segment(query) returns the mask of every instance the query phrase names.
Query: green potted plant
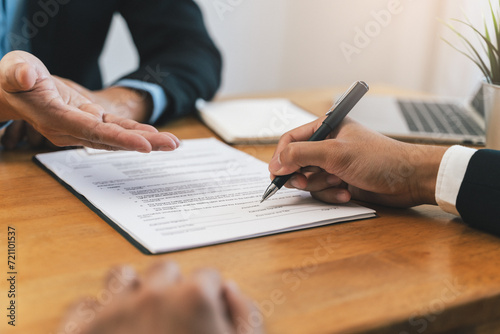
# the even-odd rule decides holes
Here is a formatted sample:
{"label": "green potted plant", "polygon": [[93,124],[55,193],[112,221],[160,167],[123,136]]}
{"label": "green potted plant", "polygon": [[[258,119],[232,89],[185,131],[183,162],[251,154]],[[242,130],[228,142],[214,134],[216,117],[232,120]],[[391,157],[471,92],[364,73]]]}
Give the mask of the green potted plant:
{"label": "green potted plant", "polygon": [[[494,149],[500,149],[500,49],[500,13],[499,9],[494,9],[490,0],[489,5],[490,12],[484,20],[484,32],[475,27],[466,17],[466,21],[456,19],[452,20],[469,29],[477,36],[480,48],[474,46],[472,42],[455,28],[451,23],[445,23],[459,38],[463,42],[465,50],[460,49],[448,41],[443,40],[453,48],[474,62],[484,75],[483,89],[486,126],[486,147]],[[487,17],[489,17],[490,23]]]}

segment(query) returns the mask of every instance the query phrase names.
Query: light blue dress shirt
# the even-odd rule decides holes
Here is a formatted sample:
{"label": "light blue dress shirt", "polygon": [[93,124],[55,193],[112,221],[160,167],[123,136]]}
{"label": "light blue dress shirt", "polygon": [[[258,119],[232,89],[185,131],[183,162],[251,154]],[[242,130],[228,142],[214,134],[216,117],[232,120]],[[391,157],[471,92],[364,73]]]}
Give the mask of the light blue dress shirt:
{"label": "light blue dress shirt", "polygon": [[[2,57],[9,52],[13,51],[12,44],[9,37],[13,30],[20,31],[21,20],[20,19],[22,14],[21,11],[25,9],[24,4],[24,0],[0,0],[0,57]],[[152,83],[129,79],[121,80],[114,84],[116,86],[120,86],[145,91],[151,95],[153,103],[153,110],[149,122],[151,124],[155,123],[159,118],[167,105],[167,98],[163,89],[160,85]],[[11,121],[8,122],[0,123],[0,130],[9,125]],[[20,12],[16,14],[17,10]]]}
{"label": "light blue dress shirt", "polygon": [[18,3],[19,0],[1,0],[0,17],[0,52],[2,56],[11,51],[11,46],[8,38],[8,34],[12,29],[13,21],[14,21]]}

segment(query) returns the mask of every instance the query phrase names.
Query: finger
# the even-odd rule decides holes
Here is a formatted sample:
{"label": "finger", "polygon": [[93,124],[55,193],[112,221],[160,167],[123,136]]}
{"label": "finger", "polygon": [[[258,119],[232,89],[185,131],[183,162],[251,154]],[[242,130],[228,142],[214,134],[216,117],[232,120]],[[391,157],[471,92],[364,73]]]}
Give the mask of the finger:
{"label": "finger", "polygon": [[169,151],[177,149],[180,145],[180,141],[176,136],[172,134],[167,132],[163,132],[159,133],[157,129],[152,126],[144,124],[139,123],[133,120],[127,119],[111,114],[104,114],[104,121],[109,123],[113,123],[118,125],[126,129],[137,130],[137,133],[140,134],[149,141],[152,146],[152,150],[157,151]]}
{"label": "finger", "polygon": [[151,266],[148,270],[146,274],[144,279],[145,285],[153,289],[161,290],[180,281],[182,277],[181,274],[180,269],[177,263],[170,261],[164,262],[159,262]]}
{"label": "finger", "polygon": [[247,297],[243,295],[235,282],[230,281],[224,284],[224,292],[225,300],[227,304],[230,318],[234,327],[236,334],[241,334],[245,333],[258,334],[263,333],[263,321],[256,322],[255,319],[263,319],[263,316],[254,316],[258,311]]}
{"label": "finger", "polygon": [[[64,106],[55,114],[51,123],[44,127],[37,128],[38,131],[44,135],[55,145],[61,146],[84,145],[90,147],[102,149],[139,151],[145,153],[151,152],[152,146],[146,138],[133,130],[128,130],[112,123],[104,123],[102,120],[103,108],[95,104],[86,103],[81,105],[81,109],[69,106]],[[173,142],[169,135],[163,141],[159,140],[159,145],[164,144],[164,150],[171,150],[171,147],[177,147],[171,143]],[[84,97],[81,98],[86,101]]]}
{"label": "finger", "polygon": [[204,322],[213,324],[214,325],[218,323],[219,331],[225,332],[219,329],[228,326],[227,319],[227,307],[224,300],[223,289],[223,282],[219,272],[213,269],[202,269],[196,271],[190,276],[186,282],[185,299],[189,308],[199,314],[200,319],[200,323]]}
{"label": "finger", "polygon": [[343,204],[349,202],[351,198],[351,193],[347,189],[341,188],[329,188],[324,190],[316,192],[311,192],[312,197],[319,200],[327,203],[338,204]]}
{"label": "finger", "polygon": [[165,133],[153,133],[145,131],[134,131],[138,134],[142,135],[151,145],[153,151],[171,151],[177,149],[180,145],[180,141],[173,135],[169,133],[163,132]]}
{"label": "finger", "polygon": [[332,139],[318,142],[299,142],[291,143],[270,162],[269,167],[269,171],[275,175],[284,175],[293,173],[303,167],[310,166],[317,166],[332,174],[340,175],[336,170],[340,164],[344,164],[348,165],[348,161],[344,161],[348,158],[344,153],[340,144],[335,140],[330,140]]}
{"label": "finger", "polygon": [[300,173],[306,175],[314,173],[321,173],[325,171],[320,168],[315,166],[308,166],[300,169]]}
{"label": "finger", "polygon": [[301,126],[286,133],[281,137],[278,143],[274,154],[272,155],[274,159],[289,143],[301,141],[307,141],[313,134],[321,125],[325,117],[322,117],[314,121]]}
{"label": "finger", "polygon": [[82,139],[69,135],[63,135],[59,134],[55,136],[53,136],[48,140],[47,146],[52,148],[63,147],[86,147],[95,149],[99,150],[116,151],[129,150],[131,149],[126,149],[120,146],[113,146],[106,144],[102,144]]}
{"label": "finger", "polygon": [[97,104],[91,103],[87,103],[87,100],[83,100],[84,103],[77,108],[84,112],[88,113],[97,117],[104,120],[104,108],[101,106]]}
{"label": "finger", "polygon": [[[153,133],[141,131],[125,130],[132,134],[140,136],[146,140],[150,145],[150,151],[171,151],[176,149],[180,144],[177,144],[176,141],[171,138],[168,133]],[[79,145],[99,149],[112,151],[123,150],[133,150],[145,153],[149,153],[138,149],[134,149],[126,148],[122,146],[114,146],[107,144],[102,144],[98,142],[92,142],[87,140],[76,138],[70,136],[66,136],[63,138],[68,138],[63,142],[73,142],[69,145]],[[68,144],[64,145],[59,146],[67,146]]]}
{"label": "finger", "polygon": [[[58,118],[58,123],[55,127],[66,131],[65,135],[59,135],[56,138],[46,137],[57,146],[79,145],[81,141],[86,141],[94,144],[85,146],[93,147],[108,146],[115,149],[139,151],[139,152],[148,153],[152,150],[151,144],[141,135],[131,130],[124,129],[118,125],[111,123],[104,123],[97,117],[73,108],[69,107],[69,109]],[[80,142],[65,142],[59,139],[67,138],[70,133],[72,137],[80,139]]]}
{"label": "finger", "polygon": [[340,186],[343,182],[338,176],[330,174],[326,172],[322,172],[309,175],[306,179],[304,184],[303,180],[298,177],[300,174],[294,175],[290,180],[290,185],[295,188],[307,191],[315,192],[324,190],[329,188],[336,187]]}
{"label": "finger", "polygon": [[130,266],[121,266],[112,269],[109,271],[105,279],[105,287],[112,293],[117,295],[122,296],[129,292],[137,289],[140,285],[140,281],[136,271]]}
{"label": "finger", "polygon": [[7,83],[5,86],[1,86],[8,92],[17,92],[28,91],[32,89],[36,82],[37,76],[36,69],[28,63],[20,63],[10,68],[7,74]]}
{"label": "finger", "polygon": [[15,148],[24,138],[26,134],[26,123],[23,121],[15,121],[7,127],[4,134],[2,138],[2,144],[4,148],[10,150]]}
{"label": "finger", "polygon": [[[102,144],[78,138],[68,135],[59,135],[49,140],[49,144],[55,147],[86,147],[99,150],[114,151],[125,151],[123,150],[135,151],[132,149],[128,149],[121,146],[113,146],[106,144]],[[147,153],[146,151],[142,153]]]}
{"label": "finger", "polygon": [[73,331],[75,327],[80,328],[84,328],[90,322],[94,320],[100,307],[96,300],[90,297],[87,297],[76,302],[69,307],[61,322],[60,327],[60,331],[64,333],[68,332],[68,330]]}
{"label": "finger", "polygon": [[304,175],[300,173],[295,173],[287,182],[284,187],[290,188],[301,189],[301,190],[306,188],[307,186],[307,177]]}
{"label": "finger", "polygon": [[123,150],[123,148],[92,142],[78,138],[68,135],[59,135],[56,137],[48,140],[50,144],[56,147],[87,147],[100,150],[115,151]]}
{"label": "finger", "polygon": [[[321,168],[313,166],[302,167],[297,173],[296,171],[295,175],[301,175],[305,176],[306,180],[310,175],[317,173],[321,173],[325,172]],[[286,185],[284,186],[301,189],[297,187],[299,186],[291,186],[290,181],[285,184]],[[270,177],[272,181],[276,176],[277,175],[271,174]],[[305,179],[303,187],[305,187],[307,182]]]}
{"label": "finger", "polygon": [[212,302],[216,305],[220,305],[221,301],[222,293],[222,278],[219,272],[213,269],[201,269],[194,272],[191,277],[191,280],[197,283],[201,290],[200,290],[207,299]]}
{"label": "finger", "polygon": [[28,53],[21,51],[13,51],[3,57],[0,63],[0,84],[3,90],[9,93],[21,92],[31,90],[37,81],[45,78],[49,76],[48,71],[39,59]]}
{"label": "finger", "polygon": [[123,127],[123,128],[130,129],[146,131],[157,133],[158,131],[155,127],[147,124],[143,124],[133,120],[124,118],[113,114],[106,113],[105,115],[104,113],[103,120],[107,123],[114,123],[119,125]]}
{"label": "finger", "polygon": [[13,61],[8,65],[3,66],[2,70],[2,74],[1,85],[3,90],[7,92],[12,93],[27,91],[31,89],[35,84],[37,79],[37,75],[36,70],[31,64],[25,62],[20,58]]}

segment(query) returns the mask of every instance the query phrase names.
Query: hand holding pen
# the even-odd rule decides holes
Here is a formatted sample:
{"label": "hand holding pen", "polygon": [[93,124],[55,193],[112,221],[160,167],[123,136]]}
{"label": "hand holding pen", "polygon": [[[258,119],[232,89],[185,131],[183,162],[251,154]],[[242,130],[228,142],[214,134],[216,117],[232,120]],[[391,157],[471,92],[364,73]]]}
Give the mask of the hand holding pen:
{"label": "hand holding pen", "polygon": [[[327,116],[318,130],[310,137],[309,141],[320,141],[325,139],[342,121],[346,116],[365,94],[369,89],[366,83],[359,81],[353,84],[337,101],[327,113]],[[293,174],[289,174],[287,175],[277,176],[266,190],[262,198],[261,203],[272,196],[291,178]]]}

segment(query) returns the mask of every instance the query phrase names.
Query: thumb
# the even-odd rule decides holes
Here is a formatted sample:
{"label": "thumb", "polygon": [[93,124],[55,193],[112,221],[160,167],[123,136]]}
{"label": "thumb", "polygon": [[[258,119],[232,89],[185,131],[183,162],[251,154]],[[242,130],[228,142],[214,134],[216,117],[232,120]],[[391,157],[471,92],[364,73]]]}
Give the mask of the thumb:
{"label": "thumb", "polygon": [[230,281],[224,283],[225,296],[230,318],[233,324],[236,334],[263,334],[264,319],[257,308],[253,305],[249,299],[242,294],[235,282]]}
{"label": "thumb", "polygon": [[284,148],[279,154],[272,159],[269,165],[269,171],[274,175],[285,175],[293,173],[304,167],[313,166],[319,167],[330,173],[336,173],[338,162],[345,162],[346,158],[342,152],[344,152],[337,140],[332,139],[318,142],[299,142],[291,143]]}
{"label": "thumb", "polygon": [[22,51],[13,51],[4,56],[0,62],[0,84],[3,90],[9,93],[14,93],[27,91],[31,90],[39,79],[42,79],[49,74],[42,62],[37,58],[30,54]]}

